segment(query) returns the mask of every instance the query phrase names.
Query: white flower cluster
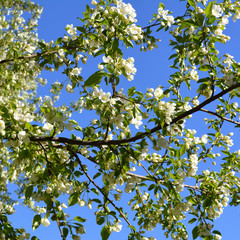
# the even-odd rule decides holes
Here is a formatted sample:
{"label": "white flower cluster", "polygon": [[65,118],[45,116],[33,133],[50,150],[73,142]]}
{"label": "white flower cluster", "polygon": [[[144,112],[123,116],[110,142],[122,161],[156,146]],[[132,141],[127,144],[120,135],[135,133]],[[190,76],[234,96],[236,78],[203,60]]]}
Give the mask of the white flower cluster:
{"label": "white flower cluster", "polygon": [[50,221],[46,218],[42,218],[41,220],[41,224],[42,223],[44,227],[48,227],[50,225]]}
{"label": "white flower cluster", "polygon": [[198,73],[196,70],[196,67],[195,66],[191,68],[193,69],[189,71],[189,74],[190,78],[196,81],[198,81],[199,78]]}
{"label": "white flower cluster", "polygon": [[138,26],[134,25],[136,24],[131,24],[133,25],[128,26],[126,30],[127,34],[130,35],[132,40],[137,41],[143,38],[143,37],[142,33],[143,35],[142,28]]}
{"label": "white flower cluster", "polygon": [[175,110],[176,106],[176,103],[172,103],[163,101],[159,101],[158,106],[159,110],[163,111],[165,115],[165,121],[168,125],[172,120],[173,114],[175,113],[176,109]]}
{"label": "white flower cluster", "polygon": [[185,177],[186,179],[187,175],[185,171],[182,170],[184,169],[179,169],[176,173],[179,178],[176,180],[175,181],[176,185],[175,189],[176,187],[176,191],[181,192],[184,190],[184,184],[183,184],[185,181]]}
{"label": "white flower cluster", "polygon": [[111,226],[110,227],[110,231],[113,232],[120,232],[122,229],[121,221],[119,220],[114,222],[116,223],[115,224]]}
{"label": "white flower cluster", "polygon": [[[166,21],[168,27],[172,27],[170,26],[175,23],[174,18],[172,15],[167,15],[169,14],[169,10],[164,10],[163,7],[159,7],[158,10],[158,18],[162,18],[161,17]],[[164,26],[165,24],[164,22],[160,23]]]}
{"label": "white flower cluster", "polygon": [[73,131],[75,129],[74,126],[74,125],[78,125],[76,124],[78,123],[73,120],[68,120],[70,121],[66,122],[67,117],[66,115],[61,113],[57,114],[53,111],[52,111],[45,114],[44,113],[45,121],[46,121],[42,127],[43,131],[52,131],[54,127],[54,126],[58,128],[61,131],[65,129],[65,128],[69,130],[69,131]]}
{"label": "white flower cluster", "polygon": [[81,67],[77,68],[77,67],[73,69],[72,69],[70,73],[70,76],[79,76],[77,75],[81,74],[82,67],[81,69]]}
{"label": "white flower cluster", "polygon": [[153,94],[156,99],[158,99],[163,95],[163,91],[161,87],[157,87],[159,88],[156,88]]}
{"label": "white flower cluster", "polygon": [[[121,26],[121,30],[118,34],[121,40],[124,37],[129,36],[131,40],[137,41],[143,38],[142,31],[141,27],[134,25],[137,21],[136,16],[136,12],[135,10],[130,3],[126,4],[121,0],[114,1],[114,5],[106,6],[106,10],[101,6],[94,4],[96,7],[93,11],[90,20],[89,20],[91,24],[96,25],[95,20],[96,19],[99,23],[99,20],[110,19],[112,20],[110,28],[108,25],[101,26],[102,30],[102,31],[98,31],[99,33],[99,37],[98,39],[106,37],[101,34],[101,32],[102,32],[104,28],[108,30],[110,35],[111,34],[113,38],[116,32],[118,32],[118,28]],[[122,27],[122,25],[123,21],[125,23],[125,27]],[[99,43],[100,42],[96,43],[98,45]]]}
{"label": "white flower cluster", "polygon": [[198,158],[197,154],[191,154],[189,158],[190,159],[191,167],[189,171],[188,169],[188,176],[195,176],[197,172],[198,168],[197,165],[198,167]]}
{"label": "white flower cluster", "polygon": [[218,37],[219,37],[225,42],[230,40],[230,37],[223,34],[223,30],[225,27],[229,22],[228,18],[232,15],[226,15],[222,16],[223,12],[223,10],[220,5],[213,5],[212,10],[212,15],[218,18],[220,18],[220,20],[217,25],[217,29],[214,32],[214,34]]}
{"label": "white flower cluster", "polygon": [[196,130],[192,130],[188,129],[186,134],[186,138],[182,139],[184,140],[186,145],[186,149],[189,149],[191,146],[199,144],[203,144],[206,145],[208,141],[207,137],[208,137],[205,133],[201,138],[193,136],[196,134]]}
{"label": "white flower cluster", "polygon": [[223,12],[222,7],[221,9],[220,5],[213,5],[212,8],[212,15],[219,18],[220,17],[222,16]]}
{"label": "white flower cluster", "polygon": [[65,27],[66,30],[73,40],[76,40],[77,36],[77,28],[72,26],[74,25],[72,23],[71,25],[67,24],[66,29]]}
{"label": "white flower cluster", "polygon": [[134,66],[134,59],[135,58],[131,57],[126,60],[122,58],[118,58],[114,60],[109,56],[103,56],[103,62],[106,63],[113,65],[118,71],[118,74],[121,75],[123,73],[129,81],[132,81],[134,78],[135,73],[136,75],[137,70]]}
{"label": "white flower cluster", "polygon": [[97,98],[101,100],[102,103],[111,103],[109,104],[114,105],[116,101],[115,99],[111,97],[111,93],[109,92],[105,93],[107,92],[104,92],[101,88],[99,91],[99,88],[95,87],[93,87],[93,92],[92,94],[93,98]]}
{"label": "white flower cluster", "polygon": [[142,116],[139,115],[137,116],[134,118],[133,117],[130,123],[135,125],[136,128],[139,129],[139,127],[144,123],[140,120],[142,120]]}
{"label": "white flower cluster", "polygon": [[[24,230],[20,229],[22,230],[21,234],[18,239],[21,240],[30,239],[30,234],[29,233],[25,233],[27,232],[23,229]],[[2,240],[2,239],[1,238],[1,240]]]}
{"label": "white flower cluster", "polygon": [[26,111],[28,111],[28,107],[26,105],[22,104],[21,104],[21,106],[17,107],[15,110],[13,115],[15,120],[22,122],[32,122],[34,118],[34,115],[28,112]]}
{"label": "white flower cluster", "polygon": [[135,10],[130,3],[126,4],[127,3],[122,2],[122,0],[118,0],[117,2],[117,6],[116,11],[113,7],[112,9],[113,9],[118,13],[122,15],[125,19],[131,21],[129,22],[134,22],[138,21],[136,19],[136,12]]}
{"label": "white flower cluster", "polygon": [[14,210],[13,206],[6,204],[5,204],[2,202],[0,202],[0,213],[6,213],[10,215],[11,215],[15,212],[15,208]]}
{"label": "white flower cluster", "polygon": [[128,193],[132,192],[134,187],[135,187],[136,182],[137,183],[140,183],[141,181],[142,180],[136,177],[131,177],[129,176],[127,180],[127,183],[125,187],[125,192]]}
{"label": "white flower cluster", "polygon": [[0,132],[3,136],[5,134],[5,130],[4,132],[5,128],[5,122],[2,120],[0,120]]}

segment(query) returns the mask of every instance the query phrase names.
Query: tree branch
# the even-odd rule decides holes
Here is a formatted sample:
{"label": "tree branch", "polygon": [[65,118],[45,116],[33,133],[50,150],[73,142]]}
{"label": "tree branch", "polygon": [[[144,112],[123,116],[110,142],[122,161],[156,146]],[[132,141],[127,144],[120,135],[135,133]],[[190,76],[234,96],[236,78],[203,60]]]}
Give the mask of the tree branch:
{"label": "tree branch", "polygon": [[194,113],[201,110],[203,107],[207,105],[226,94],[232,90],[240,87],[240,83],[238,83],[234,85],[209,98],[197,106],[183,113],[176,117],[168,124],[165,123],[163,127],[160,125],[158,125],[150,130],[150,131],[135,135],[134,137],[127,138],[119,140],[103,140],[89,141],[75,140],[63,137],[30,137],[30,140],[34,142],[38,142],[47,141],[57,142],[65,144],[80,145],[96,146],[107,145],[119,145],[131,142],[134,142],[147,136],[151,135],[157,131],[162,129],[163,128],[176,123],[180,120],[181,120]]}
{"label": "tree branch", "polygon": [[202,111],[216,116],[222,119],[222,120],[226,120],[227,121],[235,124],[240,126],[240,122],[235,121],[227,118],[226,117],[222,117],[222,116],[214,112],[204,109],[201,108],[200,111]]}
{"label": "tree branch", "polygon": [[13,59],[5,59],[0,61],[0,65],[1,64],[8,62],[12,62],[16,60],[21,60],[30,59],[42,56],[49,54],[53,54],[58,52],[58,50],[51,50],[53,51],[48,51],[40,53],[38,53],[31,55],[27,56],[23,56]]}
{"label": "tree branch", "polygon": [[81,161],[77,154],[73,151],[69,145],[67,145],[67,147],[69,150],[75,157],[77,161],[85,175],[89,180],[101,193],[110,203],[119,213],[122,216],[129,226],[133,226],[131,224],[123,213],[113,202],[103,191],[94,181],[88,174],[84,168],[84,166],[83,166]]}

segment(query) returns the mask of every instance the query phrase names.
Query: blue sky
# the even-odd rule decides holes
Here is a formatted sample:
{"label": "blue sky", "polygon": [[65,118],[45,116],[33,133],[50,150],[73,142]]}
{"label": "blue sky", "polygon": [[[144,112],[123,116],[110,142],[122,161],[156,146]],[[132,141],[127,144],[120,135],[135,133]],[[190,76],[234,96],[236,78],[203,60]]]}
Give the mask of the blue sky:
{"label": "blue sky", "polygon": [[[169,39],[168,34],[162,31],[158,33],[158,37],[163,41],[159,44],[159,48],[147,53],[142,53],[138,50],[130,50],[126,52],[126,57],[134,57],[136,66],[138,70],[134,81],[130,83],[126,82],[126,87],[135,85],[140,91],[151,87],[155,88],[159,85],[167,85],[167,80],[171,72],[169,67],[170,63],[168,59],[172,51],[168,44]],[[91,1],[83,0],[56,0],[44,1],[38,0],[37,2],[44,7],[43,13],[39,23],[39,38],[47,41],[54,40],[66,33],[65,26],[69,24],[77,25],[81,22],[76,18],[82,16],[82,11],[84,11],[86,3],[90,4]],[[239,240],[240,209],[227,207],[220,219],[216,220],[215,228],[221,231],[223,235],[223,240],[231,239],[232,240]],[[153,13],[157,12],[159,1],[155,0],[148,1],[144,0],[133,0],[129,1],[136,10],[139,25],[146,26]],[[87,234],[82,236],[82,240],[100,239],[100,227],[95,223],[94,208],[91,211],[84,208],[74,208],[68,212],[79,213],[79,215],[89,219],[85,226]],[[240,28],[240,21],[234,24],[230,24],[229,29],[224,33],[231,36],[231,41],[225,46],[221,47],[221,52],[235,56],[235,60],[240,61],[240,50],[239,46]],[[17,213],[10,218],[15,222],[15,227],[25,227],[29,233],[32,229],[26,226],[31,226],[32,214],[27,210],[17,206]],[[52,223],[48,228],[41,227],[34,232],[39,239],[61,239],[57,227],[56,223]],[[164,0],[163,3],[172,11],[174,16],[184,13],[184,9],[185,3],[177,0]],[[47,78],[49,82],[58,80],[61,81],[66,78],[57,73],[43,73],[43,76]],[[122,233],[114,234],[109,238],[113,240],[121,238],[127,239],[128,230],[125,224]],[[84,75],[90,75],[97,70],[97,65],[87,67],[87,71],[82,70]],[[159,229],[152,234],[157,240],[164,239],[160,226]],[[41,89],[39,93],[48,94],[46,91]],[[61,95],[61,101],[64,101],[65,95]],[[236,139],[235,144],[239,146],[239,140]],[[194,129],[194,122],[192,127]]]}

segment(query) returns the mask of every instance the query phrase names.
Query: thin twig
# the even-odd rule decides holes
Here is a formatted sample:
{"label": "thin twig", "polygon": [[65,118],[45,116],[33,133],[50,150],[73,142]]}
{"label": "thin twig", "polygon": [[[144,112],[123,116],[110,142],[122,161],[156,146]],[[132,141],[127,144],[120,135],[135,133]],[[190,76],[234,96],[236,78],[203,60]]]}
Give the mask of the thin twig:
{"label": "thin twig", "polygon": [[[158,180],[158,179],[152,175],[140,161],[133,156],[132,156],[137,162],[146,172],[148,175],[154,179],[155,179],[156,183]],[[125,149],[129,154],[130,155],[132,154],[126,149]]]}
{"label": "thin twig", "polygon": [[[154,181],[145,176],[141,175],[131,172],[126,172],[126,175],[133,177],[134,177],[147,181]],[[201,189],[197,186],[196,185],[194,186],[184,184],[184,187],[189,188],[196,189],[194,190],[199,190]],[[87,159],[92,162],[98,165],[100,164],[92,158],[94,157],[89,156]],[[53,146],[57,148],[62,148],[66,146],[60,145],[58,145],[54,144]],[[162,183],[165,181],[162,179],[157,179],[158,183]],[[75,152],[76,155],[79,152]]]}
{"label": "thin twig", "polygon": [[54,214],[56,218],[56,220],[60,233],[63,240],[66,240],[66,238],[65,238],[61,229],[60,222],[58,218],[57,217],[56,213],[54,211]]}
{"label": "thin twig", "polygon": [[157,22],[159,21],[157,20],[156,19],[155,23],[152,24],[142,28],[143,30],[146,29],[156,26],[158,26],[162,24]]}
{"label": "thin twig", "polygon": [[77,161],[85,175],[89,180],[101,193],[109,202],[120,214],[122,216],[129,226],[133,226],[131,224],[123,213],[113,202],[104,192],[94,181],[89,175],[84,168],[84,166],[83,166],[81,161],[77,154],[73,151],[69,145],[67,145],[67,147],[69,150],[75,157]]}
{"label": "thin twig", "polygon": [[216,116],[222,119],[222,120],[226,120],[227,121],[235,124],[240,126],[240,122],[235,121],[227,118],[226,117],[222,117],[222,116],[214,112],[204,109],[201,108],[200,111],[202,111]]}

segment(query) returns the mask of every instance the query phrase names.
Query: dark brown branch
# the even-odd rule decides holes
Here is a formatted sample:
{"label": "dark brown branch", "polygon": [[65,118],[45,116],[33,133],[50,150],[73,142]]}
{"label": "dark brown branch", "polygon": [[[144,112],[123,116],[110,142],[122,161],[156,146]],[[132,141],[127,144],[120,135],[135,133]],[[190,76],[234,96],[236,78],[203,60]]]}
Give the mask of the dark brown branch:
{"label": "dark brown branch", "polygon": [[[138,134],[133,137],[123,139],[119,140],[103,140],[91,141],[73,140],[68,138],[62,137],[30,137],[30,140],[34,142],[38,142],[47,141],[57,142],[66,144],[79,145],[97,146],[106,145],[119,145],[127,143],[134,142],[147,136],[151,135],[156,132],[162,129],[161,125],[157,125],[157,126],[153,128],[148,132],[144,132],[140,134]],[[232,90],[240,87],[240,83],[238,83],[234,85],[209,98],[197,106],[181,114],[173,119],[170,124],[165,124],[163,127],[166,127],[172,124],[174,124],[192,114],[198,111],[199,111],[205,106],[209,104],[226,94]]]}
{"label": "dark brown branch", "polygon": [[84,166],[83,166],[81,161],[77,154],[72,150],[70,146],[67,145],[67,147],[72,154],[73,154],[81,168],[85,175],[89,180],[101,193],[109,202],[119,213],[122,216],[129,226],[133,226],[131,224],[123,213],[113,202],[104,192],[94,181],[88,174],[85,169]]}
{"label": "dark brown branch", "polygon": [[237,125],[240,125],[240,122],[235,121],[227,118],[226,117],[222,117],[222,116],[214,112],[204,109],[200,109],[200,111],[201,111],[217,116],[218,118],[222,118],[220,119],[225,120],[229,122],[233,123]]}
{"label": "dark brown branch", "polygon": [[60,222],[58,218],[57,219],[57,215],[54,211],[54,214],[56,218],[56,220],[60,234],[63,240],[66,240],[66,238],[65,238],[61,229]]}
{"label": "dark brown branch", "polygon": [[158,26],[162,24],[157,21],[159,20],[155,21],[156,22],[152,24],[142,28],[143,30],[146,29],[156,26]]}
{"label": "dark brown branch", "polygon": [[49,54],[53,54],[58,52],[58,50],[54,50],[52,51],[48,51],[40,53],[37,53],[32,55],[26,56],[22,56],[17,58],[11,59],[5,59],[1,61],[0,60],[0,64],[6,63],[8,62],[12,62],[16,60],[23,60],[35,58]]}

